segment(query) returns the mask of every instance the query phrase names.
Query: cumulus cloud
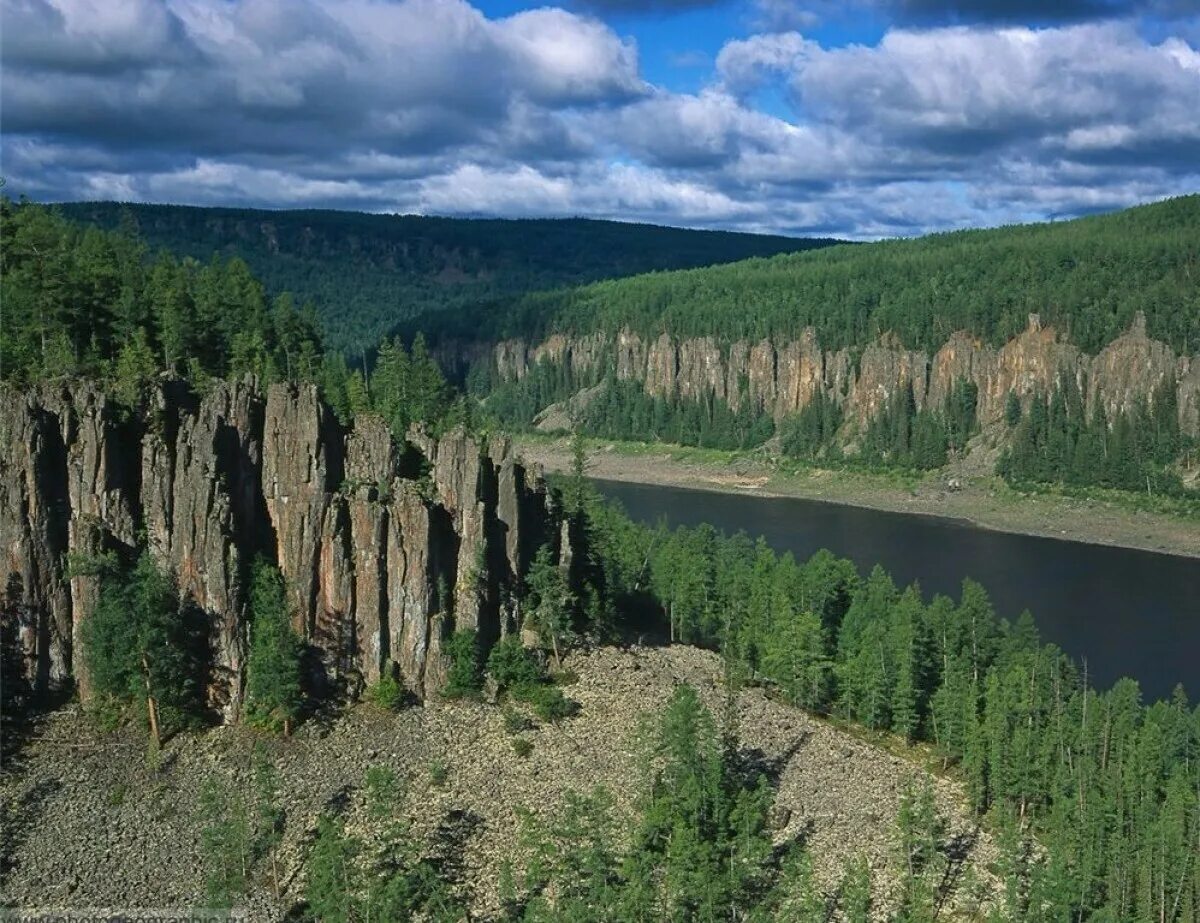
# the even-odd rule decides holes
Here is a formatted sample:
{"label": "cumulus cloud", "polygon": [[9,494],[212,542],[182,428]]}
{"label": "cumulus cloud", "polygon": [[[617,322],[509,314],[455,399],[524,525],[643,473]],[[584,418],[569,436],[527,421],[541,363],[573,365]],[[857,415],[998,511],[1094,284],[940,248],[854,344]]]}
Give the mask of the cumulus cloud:
{"label": "cumulus cloud", "polygon": [[1193,165],[1200,162],[1200,125],[1192,114],[1200,94],[1200,53],[1176,38],[1148,45],[1129,24],[1105,24],[1041,30],[1024,28],[984,29],[957,27],[922,32],[892,31],[874,47],[854,46],[827,50],[793,35],[771,36],[726,47],[718,66],[735,87],[766,72],[784,75],[796,106],[816,120],[873,142],[939,157],[1005,156],[1089,158],[1127,156],[1143,165],[1180,166],[1179,155],[1186,154]]}
{"label": "cumulus cloud", "polygon": [[[548,7],[491,19],[463,0],[104,0],[0,0],[3,12],[2,151],[10,189],[45,198],[107,198],[271,206],[318,206],[445,214],[590,215],[705,226],[868,237],[1084,212],[1194,190],[1200,180],[1200,128],[1193,112],[1200,95],[1200,50],[1185,28],[1153,41],[1127,20],[1034,28],[982,24],[889,30],[876,44],[827,47],[795,30],[770,31],[727,42],[715,58],[709,83],[693,93],[670,92],[643,79],[636,45],[591,15]],[[785,104],[763,106],[764,94]]]}
{"label": "cumulus cloud", "polygon": [[[58,138],[107,136],[110,141],[155,142],[210,155],[255,153],[277,155],[324,139],[326,147],[392,145],[399,139],[428,151],[503,132],[517,101],[551,107],[586,106],[636,97],[644,92],[634,48],[597,21],[556,10],[534,10],[493,22],[461,0],[351,1],[294,0],[285,4],[262,0],[172,0],[165,6],[145,0],[155,27],[142,32],[131,26],[125,4],[78,4],[64,0],[10,0],[5,4],[3,110],[8,132],[33,132]],[[22,35],[54,36],[27,49]]]}
{"label": "cumulus cloud", "polygon": [[728,2],[728,0],[569,0],[570,5],[581,8],[594,10],[600,12],[616,12],[630,14],[643,14],[654,15],[715,6]]}
{"label": "cumulus cloud", "polygon": [[784,32],[811,29],[827,18],[832,11],[822,9],[822,5],[794,0],[753,0],[750,20],[755,32]]}

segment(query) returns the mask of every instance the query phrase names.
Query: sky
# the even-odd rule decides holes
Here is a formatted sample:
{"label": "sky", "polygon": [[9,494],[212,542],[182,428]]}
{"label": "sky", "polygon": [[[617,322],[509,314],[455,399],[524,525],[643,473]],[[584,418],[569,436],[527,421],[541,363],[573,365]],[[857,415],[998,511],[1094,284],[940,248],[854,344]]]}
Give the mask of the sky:
{"label": "sky", "polygon": [[491,0],[0,0],[0,167],[7,193],[48,201],[88,199],[499,217],[585,216],[695,227],[868,239],[1081,215],[1200,190],[1200,0],[562,0],[560,7]]}

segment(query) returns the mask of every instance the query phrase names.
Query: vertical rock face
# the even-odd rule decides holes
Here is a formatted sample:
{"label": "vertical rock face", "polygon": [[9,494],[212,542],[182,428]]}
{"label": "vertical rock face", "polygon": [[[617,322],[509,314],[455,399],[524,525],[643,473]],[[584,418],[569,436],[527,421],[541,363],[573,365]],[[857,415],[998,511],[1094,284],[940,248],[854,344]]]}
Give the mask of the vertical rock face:
{"label": "vertical rock face", "polygon": [[721,351],[713,337],[685,340],[679,344],[678,353],[677,391],[684,399],[703,400],[708,394],[725,401],[727,373]]}
{"label": "vertical rock face", "polygon": [[1050,393],[1056,390],[1062,380],[1071,380],[1083,391],[1086,385],[1087,361],[1076,348],[1068,343],[1052,328],[1042,327],[1038,315],[1030,315],[1028,328],[1000,349],[997,355],[994,372],[979,383],[979,416],[985,423],[1001,419],[1008,392],[1014,392],[1024,405],[1036,393]]}
{"label": "vertical rock face", "polygon": [[[145,419],[128,420],[90,383],[0,394],[0,433],[9,449],[0,459],[0,552],[5,570],[3,592],[19,609],[29,675],[44,689],[77,680],[85,697],[89,692],[77,648],[78,627],[95,611],[100,579],[67,564],[111,549],[132,557],[140,534],[150,554],[174,576],[185,604],[202,610],[211,629],[211,705],[231,718],[239,709],[250,632],[247,585],[250,564],[259,554],[275,561],[284,575],[297,628],[314,651],[324,682],[353,692],[392,671],[419,696],[429,695],[445,680],[443,641],[452,629],[476,628],[486,644],[508,628],[504,614],[538,544],[557,527],[543,484],[516,460],[506,439],[481,445],[461,429],[436,439],[414,432],[409,450],[424,457],[403,477],[402,452],[383,421],[364,416],[350,429],[341,425],[310,386],[274,385],[264,394],[253,380],[216,384],[200,399],[175,381],[158,388]],[[429,478],[411,476],[424,467]]]}
{"label": "vertical rock face", "polygon": [[[611,341],[617,379],[641,382],[647,394],[665,398],[724,399],[734,408],[748,407],[769,411],[778,420],[800,411],[820,394],[844,407],[848,433],[858,429],[882,409],[894,394],[911,384],[917,407],[942,407],[958,381],[973,382],[978,390],[978,417],[985,426],[1001,421],[1010,391],[1027,404],[1033,394],[1053,392],[1067,379],[1084,393],[1089,413],[1101,405],[1110,418],[1148,399],[1161,387],[1175,388],[1181,428],[1187,434],[1200,434],[1200,370],[1194,357],[1176,356],[1169,346],[1146,336],[1144,319],[1139,314],[1128,332],[1111,343],[1094,358],[1085,355],[1033,314],[1025,331],[996,350],[962,331],[953,334],[931,359],[924,352],[908,350],[890,333],[865,347],[856,365],[848,350],[824,351],[810,327],[794,340],[722,343],[712,337],[677,339],[664,332],[651,342],[624,328]],[[596,357],[609,354],[594,333],[579,342],[560,333],[533,349],[517,339],[496,345],[493,359],[501,377],[519,378],[531,357],[570,362],[573,372],[596,368]]]}
{"label": "vertical rock face", "polygon": [[1200,435],[1200,357],[1180,357],[1177,366],[1176,379],[1178,383],[1177,399],[1181,431],[1193,436]]}
{"label": "vertical rock face", "polygon": [[1187,376],[1180,373],[1174,353],[1167,345],[1150,339],[1146,334],[1144,315],[1139,313],[1129,331],[1109,344],[1092,360],[1087,398],[1090,407],[1101,406],[1110,420],[1123,413],[1130,413],[1137,404],[1148,397],[1147,389],[1153,392],[1164,386],[1173,387]]}
{"label": "vertical rock face", "polygon": [[878,343],[867,347],[862,354],[859,372],[851,390],[849,402],[850,418],[860,428],[883,410],[896,394],[911,386],[916,408],[922,408],[926,400],[926,375],[928,360],[924,353],[906,351],[895,337],[886,336]]}
{"label": "vertical rock face", "polygon": [[316,618],[323,580],[333,577],[321,568],[321,553],[333,521],[326,522],[332,492],[341,482],[337,459],[331,457],[341,438],[340,428],[311,387],[273,385],[268,392],[264,424],[262,485],[268,517],[275,534],[275,557],[292,597],[291,604],[297,619],[296,628],[309,640],[317,635]]}
{"label": "vertical rock face", "polygon": [[[934,356],[929,371],[928,404],[933,407],[943,407],[950,396],[956,383],[960,381],[968,381],[978,384],[989,380],[996,372],[996,354],[975,338],[961,331],[953,334]],[[984,409],[981,400],[979,410],[982,419]],[[1003,403],[998,410],[1003,413]]]}
{"label": "vertical rock face", "polygon": [[[262,421],[263,402],[252,380],[232,384],[218,383],[194,411],[181,391],[163,396],[161,420],[150,424],[144,442],[142,480],[145,490],[142,504],[151,535],[150,550],[160,565],[175,575],[181,596],[207,613],[214,654],[214,683],[209,695],[214,704],[231,714],[240,703],[241,675],[245,649],[243,576],[250,559],[260,548],[262,524],[254,518],[262,506],[258,482],[261,471]],[[87,618],[88,610],[76,612],[77,621]],[[239,524],[252,531],[242,535]]]}
{"label": "vertical rock face", "polygon": [[520,340],[509,340],[497,344],[494,351],[494,356],[500,378],[507,380],[519,380],[524,378],[527,373],[527,350],[524,342]]}
{"label": "vertical rock face", "polygon": [[11,602],[20,601],[20,637],[28,675],[42,687],[64,680],[72,671],[72,600],[61,563],[67,551],[70,509],[67,497],[66,449],[59,418],[46,407],[37,393],[22,394],[6,389],[0,392],[0,437],[6,450],[0,454],[0,551],[4,568],[2,588]]}
{"label": "vertical rock face", "polygon": [[675,342],[665,333],[647,347],[647,367],[644,375],[645,387],[648,394],[658,397],[671,398],[676,395],[676,388],[678,364],[678,355]]}

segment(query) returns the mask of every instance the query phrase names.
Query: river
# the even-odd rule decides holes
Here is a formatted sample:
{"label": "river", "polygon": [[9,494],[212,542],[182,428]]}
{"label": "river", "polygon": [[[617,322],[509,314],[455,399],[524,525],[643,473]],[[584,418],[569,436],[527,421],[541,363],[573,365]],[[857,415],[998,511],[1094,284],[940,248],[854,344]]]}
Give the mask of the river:
{"label": "river", "polygon": [[634,519],[651,525],[664,517],[671,526],[708,523],[729,534],[741,530],[803,560],[822,547],[851,560],[864,572],[881,563],[901,587],[917,579],[927,599],[936,592],[958,597],[963,577],[970,577],[987,588],[999,617],[1013,619],[1028,607],[1044,637],[1087,665],[1090,682],[1104,688],[1123,675],[1137,679],[1147,700],[1168,696],[1176,683],[1183,683],[1193,701],[1200,693],[1200,559],[986,530],[955,520],[888,512],[797,498],[779,498],[597,480],[602,495],[619,500]]}

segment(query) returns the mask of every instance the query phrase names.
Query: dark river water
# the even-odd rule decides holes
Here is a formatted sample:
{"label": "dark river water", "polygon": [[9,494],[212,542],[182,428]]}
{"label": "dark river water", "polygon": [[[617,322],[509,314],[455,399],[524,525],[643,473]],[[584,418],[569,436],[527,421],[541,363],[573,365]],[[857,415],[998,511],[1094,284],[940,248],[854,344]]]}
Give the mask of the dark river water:
{"label": "dark river water", "polygon": [[990,531],[948,519],[888,512],[793,498],[774,498],[597,480],[601,493],[619,500],[633,518],[651,525],[664,516],[671,526],[708,523],[729,534],[741,530],[803,560],[822,547],[853,561],[864,573],[880,562],[901,587],[918,579],[927,599],[936,592],[958,597],[962,579],[969,576],[987,588],[999,617],[1014,619],[1025,607],[1031,610],[1044,638],[1088,665],[1089,679],[1102,688],[1124,675],[1139,680],[1146,700],[1167,696],[1176,683],[1183,682],[1193,703],[1200,695],[1200,559]]}

